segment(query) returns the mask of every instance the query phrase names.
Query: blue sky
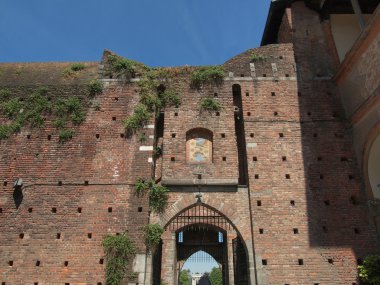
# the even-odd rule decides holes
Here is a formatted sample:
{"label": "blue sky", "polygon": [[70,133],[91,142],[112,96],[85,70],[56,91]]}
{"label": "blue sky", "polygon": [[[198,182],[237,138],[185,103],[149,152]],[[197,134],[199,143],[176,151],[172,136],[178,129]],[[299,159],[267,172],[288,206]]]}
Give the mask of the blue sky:
{"label": "blue sky", "polygon": [[143,62],[150,66],[167,66],[220,64],[246,49],[259,46],[267,15],[270,1],[264,0],[126,0],[0,0],[0,62],[83,61],[100,61],[103,49],[109,49],[123,56]]}

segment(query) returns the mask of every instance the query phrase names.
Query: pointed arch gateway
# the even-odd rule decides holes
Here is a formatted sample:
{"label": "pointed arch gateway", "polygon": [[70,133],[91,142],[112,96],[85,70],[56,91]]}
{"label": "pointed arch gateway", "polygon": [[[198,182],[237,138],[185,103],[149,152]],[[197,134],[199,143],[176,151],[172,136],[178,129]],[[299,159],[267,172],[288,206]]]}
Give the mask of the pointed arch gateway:
{"label": "pointed arch gateway", "polygon": [[223,284],[228,285],[239,284],[244,285],[249,284],[248,256],[246,247],[242,237],[233,223],[226,216],[216,209],[202,202],[198,202],[180,211],[164,224],[165,232],[163,235],[160,248],[155,252],[153,260],[154,264],[153,280],[153,284],[158,284],[163,283],[171,285],[177,285],[181,268],[188,258],[193,254],[199,251],[203,251],[211,255],[221,267],[223,274]]}

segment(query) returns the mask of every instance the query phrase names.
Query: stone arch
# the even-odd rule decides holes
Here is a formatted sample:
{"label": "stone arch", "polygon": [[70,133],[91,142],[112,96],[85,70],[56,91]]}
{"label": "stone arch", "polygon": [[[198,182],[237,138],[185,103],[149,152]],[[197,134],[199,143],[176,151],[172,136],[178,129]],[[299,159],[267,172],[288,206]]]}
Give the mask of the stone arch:
{"label": "stone arch", "polygon": [[[250,226],[241,217],[239,213],[229,204],[229,202],[224,199],[212,197],[205,192],[203,195],[203,201],[202,205],[218,213],[224,217],[231,225],[237,233],[241,235],[243,240],[250,238],[248,231],[245,230],[245,228]],[[165,229],[171,221],[176,217],[185,211],[197,205],[194,193],[189,195],[184,195],[173,204],[165,210],[165,213],[160,216],[157,222]],[[247,231],[248,236],[243,235]]]}
{"label": "stone arch", "polygon": [[380,159],[380,123],[379,123],[370,131],[363,149],[363,154],[362,167],[364,179],[365,180],[366,192],[369,199],[380,199],[380,182],[380,167],[378,162]]}
{"label": "stone arch", "polygon": [[193,163],[198,164],[213,163],[213,132],[205,128],[194,128],[186,131],[186,163]]}

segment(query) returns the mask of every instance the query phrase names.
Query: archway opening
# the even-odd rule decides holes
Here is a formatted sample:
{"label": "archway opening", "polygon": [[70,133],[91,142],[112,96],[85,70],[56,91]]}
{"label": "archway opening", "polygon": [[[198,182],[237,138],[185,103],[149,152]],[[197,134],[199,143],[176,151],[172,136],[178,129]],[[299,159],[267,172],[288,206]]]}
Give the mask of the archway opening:
{"label": "archway opening", "polygon": [[[165,231],[162,236],[162,245],[161,252],[156,254],[155,262],[161,260],[161,263],[156,265],[156,268],[161,267],[160,276],[156,275],[156,281],[175,285],[180,284],[180,275],[182,269],[190,269],[190,273],[197,273],[202,274],[216,268],[221,271],[222,279],[220,285],[232,285],[230,284],[246,285],[250,284],[248,255],[246,246],[240,234],[230,221],[221,213],[205,204],[201,203],[197,203],[183,210],[171,219],[165,226]],[[184,266],[187,261],[195,263],[204,260],[209,264],[206,270],[193,270]],[[211,262],[209,255],[215,260],[216,264]]]}
{"label": "archway opening", "polygon": [[211,255],[204,251],[200,250],[199,251],[191,255],[184,263],[180,271],[179,278],[179,285],[210,285],[211,283],[210,274],[212,273],[211,278],[217,278],[219,277],[222,281],[222,271],[221,266]]}

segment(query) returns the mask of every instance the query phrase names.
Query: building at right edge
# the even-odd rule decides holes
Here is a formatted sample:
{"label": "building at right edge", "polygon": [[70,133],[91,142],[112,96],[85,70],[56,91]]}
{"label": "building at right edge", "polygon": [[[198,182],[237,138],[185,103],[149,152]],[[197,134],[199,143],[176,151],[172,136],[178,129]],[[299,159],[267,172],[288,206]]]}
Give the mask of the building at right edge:
{"label": "building at right edge", "polygon": [[[366,255],[379,252],[380,209],[380,1],[344,1],[330,0],[290,1],[272,0],[261,48],[273,44],[293,44],[296,77],[297,100],[293,103],[298,106],[299,124],[292,118],[292,98],[287,98],[287,93],[273,82],[266,95],[273,100],[270,109],[274,116],[264,123],[258,116],[267,106],[251,100],[253,118],[245,117],[246,133],[254,133],[255,139],[248,138],[253,144],[247,143],[249,184],[252,201],[252,217],[256,263],[256,283],[261,284],[359,284],[357,277],[357,267]],[[287,143],[275,145],[265,143],[266,138],[282,132],[277,139]],[[265,75],[255,74],[262,77],[254,88],[265,83]],[[272,64],[273,73],[276,73],[277,64]],[[260,153],[265,154],[265,159],[260,158]],[[284,113],[286,118],[278,120]],[[269,155],[278,159],[268,159]]]}

